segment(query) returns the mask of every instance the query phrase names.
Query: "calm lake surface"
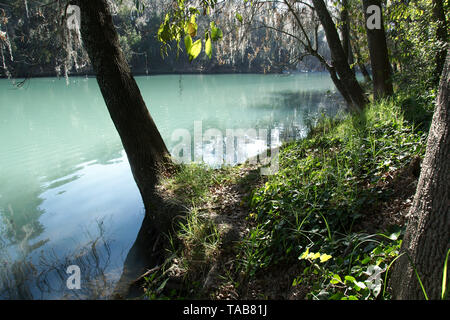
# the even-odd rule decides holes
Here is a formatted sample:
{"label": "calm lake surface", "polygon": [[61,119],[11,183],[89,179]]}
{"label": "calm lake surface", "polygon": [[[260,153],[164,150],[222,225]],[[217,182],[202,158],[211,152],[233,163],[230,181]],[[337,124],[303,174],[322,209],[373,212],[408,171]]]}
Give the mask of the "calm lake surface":
{"label": "calm lake surface", "polygon": [[[14,87],[11,80],[0,79],[0,299],[47,299],[78,298],[107,299],[121,274],[124,260],[135,239],[144,216],[143,206],[118,135],[108,113],[95,78],[70,78],[69,86],[64,79],[45,78],[28,80],[21,88]],[[180,142],[171,140],[175,129],[185,129],[193,133],[195,121],[201,121],[202,129],[215,128],[225,133],[226,129],[249,128],[273,130],[278,128],[282,140],[303,137],[306,133],[306,123],[322,112],[335,115],[341,106],[329,93],[336,91],[327,73],[288,75],[167,75],[136,78],[145,101],[170,151]],[[67,267],[73,263],[81,267],[81,290],[70,290],[66,287]]]}

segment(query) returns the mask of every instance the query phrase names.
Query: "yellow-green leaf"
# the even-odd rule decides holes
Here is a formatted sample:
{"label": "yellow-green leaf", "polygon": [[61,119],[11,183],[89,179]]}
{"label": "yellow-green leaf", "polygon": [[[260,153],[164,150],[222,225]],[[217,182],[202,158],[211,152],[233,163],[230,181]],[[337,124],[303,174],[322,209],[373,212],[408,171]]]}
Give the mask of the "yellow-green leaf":
{"label": "yellow-green leaf", "polygon": [[320,257],[321,256],[320,253],[316,253],[312,255],[311,259],[314,260]]}
{"label": "yellow-green leaf", "polygon": [[208,56],[210,60],[212,56],[212,48],[211,39],[209,36],[208,38],[205,42],[205,52],[207,56]]}
{"label": "yellow-green leaf", "polygon": [[308,254],[306,258],[309,259],[313,259],[313,258],[315,254],[315,253],[312,252]]}
{"label": "yellow-green leaf", "polygon": [[201,51],[202,47],[202,43],[200,39],[198,39],[193,43],[191,48],[189,52],[189,57],[190,61],[197,58]]}
{"label": "yellow-green leaf", "polygon": [[323,263],[327,261],[332,258],[332,256],[327,254],[322,254],[320,257],[320,262]]}
{"label": "yellow-green leaf", "polygon": [[306,248],[308,249],[304,252],[302,254],[299,258],[300,260],[305,259],[306,259],[307,255],[308,257],[309,252],[309,248]]}

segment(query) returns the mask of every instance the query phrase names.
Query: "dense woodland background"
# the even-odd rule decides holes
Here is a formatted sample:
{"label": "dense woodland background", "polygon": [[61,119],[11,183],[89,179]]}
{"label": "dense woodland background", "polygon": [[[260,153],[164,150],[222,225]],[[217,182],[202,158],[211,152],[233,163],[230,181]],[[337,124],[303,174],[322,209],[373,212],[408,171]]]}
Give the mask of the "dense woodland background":
{"label": "dense woodland background", "polygon": [[[253,1],[251,6],[247,1],[219,1],[210,16],[198,16],[199,35],[213,19],[223,31],[224,39],[216,44],[211,60],[204,54],[190,64],[183,51],[179,58],[174,42],[166,57],[161,56],[161,44],[157,38],[157,33],[166,13],[173,7],[171,0],[139,1],[124,0],[110,2],[115,26],[119,34],[121,46],[132,69],[135,74],[195,72],[251,72],[258,73],[294,70],[311,71],[323,71],[326,67],[304,49],[300,41],[305,39],[291,15],[287,15],[283,1]],[[1,37],[0,76],[7,77],[51,76],[69,74],[76,75],[93,74],[86,52],[76,42],[76,33],[65,34],[61,29],[64,2],[49,0],[38,1],[22,0],[1,0],[0,5],[0,25]],[[430,72],[432,57],[442,45],[435,36],[437,27],[435,13],[432,7],[436,1],[388,1],[384,6],[384,21],[393,71],[411,71],[409,75],[423,75]],[[362,2],[349,0],[330,2],[329,8],[339,30],[351,52],[349,60],[355,70],[370,69],[369,55],[365,33]],[[318,22],[301,2],[293,1],[299,5],[298,12],[307,33],[322,56],[329,60],[330,54],[323,30]],[[443,1],[443,6],[448,7],[448,1]]]}

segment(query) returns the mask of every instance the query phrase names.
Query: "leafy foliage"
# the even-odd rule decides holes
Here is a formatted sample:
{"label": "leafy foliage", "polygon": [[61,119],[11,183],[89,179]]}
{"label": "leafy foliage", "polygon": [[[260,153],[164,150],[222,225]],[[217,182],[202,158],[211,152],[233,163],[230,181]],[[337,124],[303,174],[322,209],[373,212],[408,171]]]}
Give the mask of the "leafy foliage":
{"label": "leafy foliage", "polygon": [[[211,8],[215,8],[216,0],[204,0],[200,2],[200,8],[193,6],[188,6],[185,0],[177,0],[177,5],[169,12],[165,16],[164,20],[159,29],[157,36],[159,41],[163,44],[162,49],[162,53],[166,54],[171,41],[176,41],[177,50],[181,50],[180,43],[182,38],[184,40],[185,48],[190,61],[197,58],[201,51],[202,47],[202,40],[197,38],[194,42],[192,38],[196,37],[198,31],[197,16],[201,14],[199,9],[203,9],[203,15],[208,15]],[[210,29],[205,30],[204,34],[205,48],[206,55],[211,59],[212,51],[212,46],[211,41],[219,41],[222,37],[222,31],[216,27],[212,20],[210,24]]]}

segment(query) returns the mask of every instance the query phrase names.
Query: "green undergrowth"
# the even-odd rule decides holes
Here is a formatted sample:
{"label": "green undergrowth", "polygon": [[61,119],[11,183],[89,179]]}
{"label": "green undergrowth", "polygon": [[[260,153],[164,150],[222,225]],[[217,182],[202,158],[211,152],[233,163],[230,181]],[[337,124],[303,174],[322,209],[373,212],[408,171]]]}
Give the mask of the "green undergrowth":
{"label": "green undergrowth", "polygon": [[[238,183],[239,178],[238,173],[241,166],[228,166],[217,169],[213,169],[204,164],[192,163],[190,164],[180,164],[175,166],[175,174],[163,178],[160,184],[160,191],[167,197],[175,199],[185,207],[185,212],[177,220],[171,233],[166,235],[169,239],[170,246],[167,250],[167,258],[163,265],[154,272],[145,277],[145,293],[143,299],[168,299],[203,298],[201,290],[202,285],[212,264],[216,261],[221,244],[221,235],[208,207],[213,202],[211,190],[224,185],[230,185]],[[170,288],[171,282],[177,283],[176,288]]]}
{"label": "green undergrowth", "polygon": [[[375,225],[376,232],[368,232],[361,227],[387,203],[396,197],[394,189],[386,186],[387,177],[408,167],[414,159],[423,157],[433,107],[428,100],[399,95],[396,97],[373,104],[360,114],[337,119],[320,118],[306,139],[282,145],[279,156],[279,171],[253,190],[248,198],[248,234],[236,246],[233,270],[222,276],[232,282],[243,291],[248,283],[271,270],[279,270],[297,263],[302,271],[292,276],[292,289],[300,286],[307,289],[306,299],[390,299],[387,282],[390,267],[398,255],[403,231],[402,226],[390,225],[384,230]],[[201,298],[201,286],[222,247],[221,234],[206,207],[212,202],[212,191],[218,186],[240,184],[239,167],[228,167],[216,170],[197,164],[179,166],[177,173],[161,182],[165,193],[178,199],[186,205],[186,215],[170,237],[172,246],[169,250],[167,263],[156,273],[147,277],[146,298]],[[182,285],[174,289],[165,288],[169,277],[174,277],[175,272]]]}
{"label": "green undergrowth", "polygon": [[239,259],[241,268],[250,279],[265,270],[297,263],[303,267],[303,272],[293,279],[292,286],[304,285],[308,290],[307,299],[362,299],[389,298],[385,279],[390,263],[398,254],[401,242],[401,228],[395,226],[369,234],[357,227],[362,220],[370,220],[381,203],[387,203],[395,195],[390,188],[382,188],[389,173],[396,172],[408,166],[413,159],[424,155],[426,139],[432,111],[431,106],[410,97],[398,96],[394,99],[381,101],[368,107],[362,114],[348,117],[339,121],[322,118],[306,139],[286,145],[280,152],[280,171],[275,175],[271,176],[263,187],[254,191],[251,201],[251,217],[258,223],[243,243]]}

